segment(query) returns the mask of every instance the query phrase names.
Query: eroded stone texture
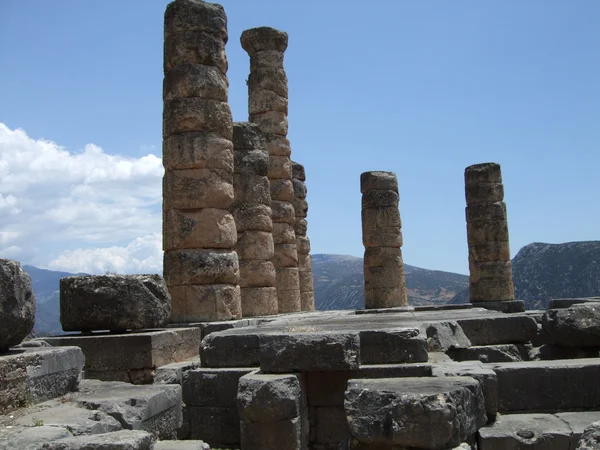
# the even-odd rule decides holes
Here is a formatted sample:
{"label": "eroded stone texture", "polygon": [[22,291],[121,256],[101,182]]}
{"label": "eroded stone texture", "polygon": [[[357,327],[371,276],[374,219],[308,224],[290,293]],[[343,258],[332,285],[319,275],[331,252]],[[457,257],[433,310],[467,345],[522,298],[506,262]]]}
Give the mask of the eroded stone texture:
{"label": "eroded stone texture", "polygon": [[163,162],[165,169],[163,185],[163,229],[164,271],[167,284],[173,298],[172,321],[182,323],[240,318],[242,313],[237,254],[233,251],[237,241],[235,214],[229,210],[235,200],[234,185],[233,121],[228,101],[227,59],[224,51],[227,40],[227,17],[221,5],[191,0],[175,0],[166,7],[164,22],[163,143]]}
{"label": "eroded stone texture", "polygon": [[[277,230],[276,226],[287,225],[279,223],[272,225],[272,229],[265,230],[265,226],[259,221],[247,221],[241,217],[236,248],[240,262],[240,276],[242,315],[246,317],[278,314],[278,307],[275,274],[275,267],[271,261],[274,255],[274,237]],[[271,217],[271,195],[273,191],[267,176],[269,165],[269,155],[265,149],[266,144],[263,132],[257,124],[245,122],[235,122],[233,131],[234,157],[234,185],[235,199],[232,211],[252,210],[261,204],[264,208],[264,214]]]}
{"label": "eroded stone texture", "polygon": [[165,326],[168,322],[171,310],[171,299],[163,278],[158,275],[116,275],[112,275],[64,277],[60,281],[60,318],[63,331],[121,330],[155,328]]}
{"label": "eroded stone texture", "polygon": [[[500,165],[495,163],[484,163],[470,166],[465,169],[466,216],[469,253],[470,283],[470,298],[472,303],[483,304],[489,302],[514,301],[514,288],[512,277],[506,208]],[[517,304],[519,309],[523,310],[524,306]],[[496,304],[493,309],[499,309]]]}
{"label": "eroded stone texture", "polygon": [[0,329],[0,353],[4,352],[10,347],[19,344],[33,329],[35,317],[35,300],[32,289],[31,280],[28,274],[24,271],[19,262],[6,259],[0,259],[0,322],[2,325]]}
{"label": "eroded stone texture", "polygon": [[592,450],[600,448],[600,420],[591,424],[585,428],[579,442],[577,446],[577,450]]}
{"label": "eroded stone texture", "polygon": [[401,221],[398,206],[398,187],[396,175],[391,172],[382,172],[374,171],[361,174],[362,212],[362,221],[363,243],[365,247],[364,264],[365,294],[365,309],[371,309],[404,306],[408,304],[401,248],[402,244]]}
{"label": "eroded stone texture", "polygon": [[555,309],[547,311],[542,318],[543,331],[549,335],[553,342],[563,347],[600,347],[600,303],[590,302],[586,304],[577,304],[565,309]]}
{"label": "eroded stone texture", "polygon": [[[250,57],[250,74],[247,81],[249,98],[249,121],[256,124],[265,135],[265,147],[269,156],[267,175],[270,182],[270,190],[273,228],[274,254],[272,261],[275,267],[277,279],[281,277],[283,268],[297,268],[299,263],[294,225],[298,212],[294,211],[296,201],[292,179],[292,163],[290,159],[291,152],[289,142],[286,137],[288,130],[287,114],[288,110],[288,94],[287,77],[283,66],[284,52],[287,47],[288,37],[287,33],[268,27],[260,27],[243,31],[241,38],[241,45]],[[279,313],[296,312],[302,309],[301,293],[298,287],[292,291],[281,291],[277,285],[278,309]],[[299,274],[297,270],[294,274],[299,284]],[[291,227],[281,227],[280,224],[289,224]],[[305,218],[305,208],[301,210]]]}

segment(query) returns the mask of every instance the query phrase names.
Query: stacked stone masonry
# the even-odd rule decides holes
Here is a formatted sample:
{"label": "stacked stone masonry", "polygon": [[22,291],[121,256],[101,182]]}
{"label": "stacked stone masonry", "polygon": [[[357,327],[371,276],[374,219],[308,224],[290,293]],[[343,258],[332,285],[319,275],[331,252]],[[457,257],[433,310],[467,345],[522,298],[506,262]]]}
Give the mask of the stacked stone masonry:
{"label": "stacked stone masonry", "polygon": [[278,306],[275,268],[271,260],[274,256],[273,225],[271,217],[271,196],[268,176],[269,158],[265,148],[266,144],[263,133],[257,124],[237,122],[234,126],[233,136],[234,148],[234,183],[235,201],[231,209],[235,219],[238,235],[236,250],[239,258],[242,313],[243,317],[278,314]]}
{"label": "stacked stone masonry", "polygon": [[227,18],[222,6],[193,0],[176,0],[167,6],[164,25],[163,148],[163,162],[165,169],[163,184],[163,230],[164,276],[172,298],[171,322],[186,323],[201,321],[241,318],[241,304],[238,257],[235,248],[237,237],[235,221],[229,209],[234,200],[233,173],[234,160],[232,139],[233,125],[228,99],[227,61],[225,51],[227,39]]}
{"label": "stacked stone masonry", "polygon": [[364,262],[365,308],[368,309],[404,306],[408,304],[403,262],[401,250],[402,243],[401,220],[398,206],[399,196],[397,179],[395,173],[374,171],[361,174],[362,212],[362,223],[363,243],[365,247]]}
{"label": "stacked stone masonry", "polygon": [[310,240],[307,235],[307,218],[308,205],[306,199],[307,195],[306,178],[304,166],[296,162],[292,162],[292,170],[294,194],[294,208],[296,217],[294,227],[297,248],[301,301],[301,307],[302,311],[314,311],[315,307],[314,302],[314,284],[312,270],[312,259],[310,253]]}
{"label": "stacked stone masonry", "polygon": [[278,299],[278,309],[280,313],[296,312],[301,310],[300,284],[298,266],[298,255],[294,227],[296,215],[293,204],[294,200],[294,190],[292,180],[291,150],[289,141],[286,137],[288,130],[288,88],[287,77],[283,65],[284,54],[288,43],[287,33],[269,27],[262,27],[243,31],[241,38],[241,45],[250,57],[250,74],[247,82],[249,97],[248,103],[249,121],[258,125],[265,134],[266,146],[269,156],[269,166],[268,175],[270,182],[272,218],[273,223],[274,256],[273,261],[276,271],[276,283]]}
{"label": "stacked stone masonry", "polygon": [[472,303],[514,301],[514,287],[512,279],[512,264],[510,258],[509,240],[506,205],[504,201],[504,190],[502,182],[500,165],[495,163],[486,163],[469,166],[465,170],[466,214],[469,255],[470,281],[470,298]]}

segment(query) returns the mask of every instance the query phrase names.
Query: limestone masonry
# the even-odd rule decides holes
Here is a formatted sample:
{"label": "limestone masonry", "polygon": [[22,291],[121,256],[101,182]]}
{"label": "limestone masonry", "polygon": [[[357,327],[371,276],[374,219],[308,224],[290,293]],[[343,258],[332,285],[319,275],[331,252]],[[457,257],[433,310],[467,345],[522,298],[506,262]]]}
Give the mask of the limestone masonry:
{"label": "limestone masonry", "polygon": [[307,193],[305,167],[292,161],[287,132],[287,77],[282,64],[289,36],[266,26],[245,31],[240,42],[250,56],[249,121],[233,123],[229,107],[226,54],[227,20],[222,6],[198,0],[175,0],[166,7],[164,46],[164,279],[158,275],[69,276],[60,282],[60,312],[64,335],[34,339],[35,302],[29,277],[18,262],[0,258],[0,450],[103,450],[503,450],[508,449],[571,450],[600,449],[600,298],[553,299],[547,311],[522,311],[524,303],[514,299],[506,210],[499,164],[487,163],[468,167],[465,172],[471,303],[455,305],[413,306],[407,304],[397,175],[391,172],[366,172],[361,175],[365,310],[315,311],[310,242],[307,236]]}

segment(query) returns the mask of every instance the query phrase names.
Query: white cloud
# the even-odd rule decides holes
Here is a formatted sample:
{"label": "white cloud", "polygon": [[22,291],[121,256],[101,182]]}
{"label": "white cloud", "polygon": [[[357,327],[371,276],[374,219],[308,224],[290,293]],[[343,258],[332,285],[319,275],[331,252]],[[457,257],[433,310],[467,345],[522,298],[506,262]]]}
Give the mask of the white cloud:
{"label": "white cloud", "polygon": [[31,139],[22,129],[12,130],[0,122],[0,257],[9,257],[42,267],[98,273],[110,270],[125,272],[160,271],[162,260],[160,253],[161,201],[161,183],[163,169],[160,157],[152,154],[137,158],[108,154],[95,144],[89,144],[80,152],[70,151],[51,141]]}

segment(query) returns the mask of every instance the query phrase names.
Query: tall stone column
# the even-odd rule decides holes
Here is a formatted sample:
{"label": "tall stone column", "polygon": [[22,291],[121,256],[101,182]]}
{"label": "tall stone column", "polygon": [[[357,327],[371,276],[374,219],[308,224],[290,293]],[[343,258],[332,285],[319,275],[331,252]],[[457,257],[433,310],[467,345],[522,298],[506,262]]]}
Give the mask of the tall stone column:
{"label": "tall stone column", "polygon": [[401,222],[398,204],[399,200],[398,184],[396,175],[391,172],[384,172],[374,171],[361,174],[362,212],[362,223],[363,243],[365,247],[364,262],[365,308],[370,309],[404,306],[408,305],[403,262],[401,250],[402,243]]}
{"label": "tall stone column", "polygon": [[466,216],[469,253],[470,285],[470,300],[474,305],[506,312],[524,311],[524,301],[515,301],[510,254],[507,215],[500,165],[495,163],[484,163],[470,166],[465,169]]}
{"label": "tall stone column", "polygon": [[288,90],[287,77],[283,66],[284,52],[287,48],[288,38],[287,33],[269,27],[262,27],[243,31],[241,38],[241,45],[250,57],[250,74],[247,82],[249,95],[249,121],[257,124],[265,134],[267,150],[269,154],[269,167],[268,176],[270,181],[272,204],[273,236],[275,247],[273,262],[276,269],[278,304],[279,313],[295,312],[301,310],[301,303],[296,238],[294,230],[295,214],[293,205],[294,195],[292,180],[291,153],[290,143],[286,137],[288,130]]}
{"label": "tall stone column", "polygon": [[164,27],[163,142],[163,162],[165,169],[163,184],[163,229],[164,275],[172,300],[171,322],[186,323],[201,321],[235,319],[241,317],[238,256],[234,250],[237,238],[235,221],[228,209],[234,201],[233,174],[232,116],[228,103],[227,59],[225,53],[227,38],[227,19],[222,6],[195,0],[175,0],[166,7]]}
{"label": "tall stone column", "polygon": [[269,158],[266,150],[264,136],[258,125],[245,122],[235,122],[233,130],[234,156],[234,181],[235,201],[231,209],[235,219],[238,236],[236,250],[239,258],[242,313],[243,317],[278,314],[278,307],[275,267],[271,261],[274,255],[273,226],[271,215],[271,202],[270,185],[268,177]]}
{"label": "tall stone column", "polygon": [[312,259],[310,253],[310,240],[307,235],[307,219],[308,205],[306,200],[307,190],[305,182],[306,178],[304,166],[298,163],[292,161],[292,170],[294,194],[294,200],[295,220],[294,229],[296,236],[296,241],[298,256],[298,264],[300,288],[301,300],[301,311],[315,311],[314,296],[314,285],[312,269]]}

